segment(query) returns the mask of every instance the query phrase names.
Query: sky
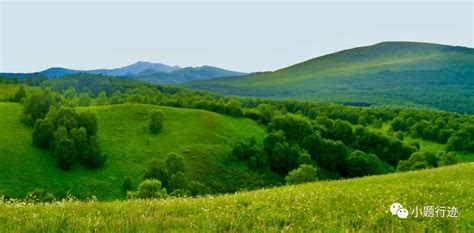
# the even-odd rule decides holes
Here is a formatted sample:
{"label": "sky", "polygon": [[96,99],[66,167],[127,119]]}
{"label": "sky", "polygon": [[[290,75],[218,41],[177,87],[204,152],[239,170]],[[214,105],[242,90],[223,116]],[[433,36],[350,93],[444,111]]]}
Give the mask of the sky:
{"label": "sky", "polygon": [[0,0],[0,72],[30,72],[39,71],[52,67],[62,67],[85,70],[89,69],[122,67],[140,61],[145,61],[184,66],[210,65],[232,70],[248,72],[275,70],[319,56],[350,48],[369,45],[385,41],[415,41],[474,47],[474,1],[455,2],[449,1],[356,1],[264,1],[257,2],[241,1],[203,1],[114,1],[110,0],[94,1],[20,1]]}

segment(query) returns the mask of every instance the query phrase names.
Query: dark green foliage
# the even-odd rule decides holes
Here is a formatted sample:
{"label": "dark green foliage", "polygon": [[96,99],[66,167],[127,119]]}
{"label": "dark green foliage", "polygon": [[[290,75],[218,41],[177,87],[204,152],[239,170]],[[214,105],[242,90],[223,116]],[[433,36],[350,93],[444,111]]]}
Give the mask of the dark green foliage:
{"label": "dark green foliage", "polygon": [[182,194],[186,192],[189,188],[189,181],[186,175],[182,172],[178,172],[170,176],[170,190],[168,190],[172,193],[174,192],[178,194]]}
{"label": "dark green foliage", "polygon": [[34,190],[30,192],[26,195],[26,199],[29,201],[37,203],[40,202],[52,202],[56,199],[54,195],[54,194],[51,193],[43,189],[34,189]]}
{"label": "dark green foliage", "polygon": [[297,184],[315,181],[318,180],[317,173],[317,169],[310,165],[303,164],[298,168],[289,172],[289,173],[285,178],[287,184]]}
{"label": "dark green foliage", "polygon": [[88,145],[86,149],[82,158],[82,161],[83,165],[89,168],[96,168],[100,167],[105,163],[107,159],[106,155],[102,154],[100,148],[99,142],[96,136],[90,136],[89,139]]}
{"label": "dark green foliage", "polygon": [[70,139],[66,129],[67,128],[61,127],[54,133],[55,143],[55,153],[54,153],[58,163],[58,167],[59,167],[64,170],[71,170],[77,156],[77,151],[75,147],[74,142]]}
{"label": "dark green foliage", "polygon": [[301,142],[304,138],[312,133],[312,128],[308,120],[303,117],[299,115],[288,114],[286,115],[273,117],[268,127],[268,132],[275,130],[281,130],[285,133],[286,139],[290,142]]}
{"label": "dark green foliage", "polygon": [[82,127],[86,129],[88,136],[93,136],[97,135],[98,127],[98,119],[96,113],[93,112],[89,110],[85,111],[82,111],[77,114],[77,119],[78,127]]}
{"label": "dark green foliage", "polygon": [[155,109],[151,111],[149,115],[149,119],[148,128],[151,133],[156,134],[163,128],[164,113],[163,112],[161,109]]}
{"label": "dark green foliage", "polygon": [[55,105],[56,101],[55,97],[48,92],[46,91],[42,91],[44,92],[34,94],[25,99],[24,104],[24,111],[25,115],[29,115],[35,120],[44,118],[44,117],[47,113],[50,107]]}
{"label": "dark green foliage", "polygon": [[285,133],[281,130],[277,130],[279,131],[273,131],[268,134],[267,135],[264,139],[264,149],[270,156],[271,154],[273,149],[277,143],[282,143],[286,142],[286,140]]}
{"label": "dark green foliage", "polygon": [[78,120],[77,122],[78,115],[74,108],[67,107],[61,107],[58,111],[55,118],[55,125],[64,127],[69,131],[74,128],[78,128]]}
{"label": "dark green foliage", "polygon": [[434,167],[437,167],[439,158],[437,156],[430,152],[415,152],[410,156],[408,160],[403,160],[398,163],[397,170],[402,171],[416,170]]}
{"label": "dark green foliage", "polygon": [[21,102],[23,98],[27,97],[26,96],[26,92],[24,88],[24,86],[21,86],[15,93],[13,97],[13,101],[16,102]]}
{"label": "dark green foliage", "polygon": [[242,106],[241,108],[241,103],[233,99],[231,99],[226,103],[225,108],[225,112],[230,115],[236,117],[242,116],[243,115]]}
{"label": "dark green foliage", "polygon": [[122,181],[121,187],[124,192],[132,191],[133,190],[133,186],[132,181],[130,177],[127,176],[123,178]]}
{"label": "dark green foliage", "polygon": [[168,173],[169,176],[173,176],[172,175],[177,173],[180,172],[184,173],[185,171],[185,165],[183,156],[176,153],[171,153],[169,154],[168,154],[166,159],[165,162]]}
{"label": "dark green foliage", "polygon": [[369,153],[374,154],[382,160],[390,164],[395,165],[401,160],[407,159],[416,149],[407,145],[400,141],[370,130],[361,126],[357,126],[354,132],[354,141],[352,144],[353,148]]}
{"label": "dark green foliage", "polygon": [[304,151],[300,154],[300,155],[297,162],[298,166],[305,164],[310,165],[313,163],[311,159],[311,155],[308,152]]}
{"label": "dark green foliage", "polygon": [[43,148],[49,148],[53,143],[53,137],[55,130],[54,124],[48,119],[42,120],[44,119],[40,119],[36,121],[36,122],[32,135],[33,144],[38,147]]}
{"label": "dark green foliage", "polygon": [[457,161],[456,154],[453,152],[443,152],[437,157],[439,158],[438,163],[437,161],[438,166],[445,166],[457,164],[458,160]]}
{"label": "dark green foliage", "polygon": [[380,172],[380,162],[377,156],[376,156],[372,154],[367,154],[361,151],[357,150],[355,150],[349,155],[347,163],[348,173],[348,175],[352,177],[356,177],[368,175],[379,174]]}
{"label": "dark green foliage", "polygon": [[129,198],[154,199],[157,198],[163,198],[167,196],[167,192],[165,188],[162,188],[161,182],[159,180],[151,179],[147,179],[140,183],[140,184],[137,191],[135,192],[129,192],[128,194]]}
{"label": "dark green foliage", "polygon": [[169,187],[168,178],[169,180],[168,173],[168,172],[164,162],[160,160],[153,160],[148,168],[145,173],[143,177],[144,180],[149,179],[155,179],[161,181],[163,186],[165,188]]}
{"label": "dark green foliage", "polygon": [[70,136],[74,143],[76,149],[78,153],[78,157],[79,161],[84,162],[85,160],[84,156],[86,151],[87,151],[89,146],[89,142],[87,132],[82,126],[81,128],[75,128],[70,131]]}
{"label": "dark green foliage", "polygon": [[83,92],[82,91],[79,95],[78,105],[81,106],[90,106],[91,104],[91,99],[89,93]]}
{"label": "dark green foliage", "polygon": [[334,122],[334,123],[333,127],[329,128],[327,128],[328,133],[327,131],[328,138],[332,139],[333,140],[340,140],[345,143],[350,143],[352,140],[352,128],[349,122],[338,119]]}
{"label": "dark green foliage", "polygon": [[191,181],[189,184],[189,190],[192,196],[198,196],[205,195],[211,193],[211,191],[207,186],[200,182],[196,181]]}

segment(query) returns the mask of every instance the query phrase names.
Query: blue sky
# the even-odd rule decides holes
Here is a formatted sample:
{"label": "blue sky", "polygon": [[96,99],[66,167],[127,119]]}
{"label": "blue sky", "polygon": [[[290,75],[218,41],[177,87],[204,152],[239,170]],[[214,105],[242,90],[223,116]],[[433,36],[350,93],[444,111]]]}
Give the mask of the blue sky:
{"label": "blue sky", "polygon": [[159,2],[145,1],[135,2],[103,0],[99,2],[89,1],[44,2],[40,1],[1,1],[0,58],[0,72],[31,72],[57,66],[78,69],[112,68],[124,66],[139,61],[158,62],[171,65],[190,66],[211,65],[233,70],[250,72],[279,69],[311,58],[349,48],[373,44],[384,41],[420,41],[474,47],[473,2],[427,1],[412,2],[408,1],[393,2],[389,1],[318,1],[292,2],[288,1],[234,2],[207,2],[191,1]]}

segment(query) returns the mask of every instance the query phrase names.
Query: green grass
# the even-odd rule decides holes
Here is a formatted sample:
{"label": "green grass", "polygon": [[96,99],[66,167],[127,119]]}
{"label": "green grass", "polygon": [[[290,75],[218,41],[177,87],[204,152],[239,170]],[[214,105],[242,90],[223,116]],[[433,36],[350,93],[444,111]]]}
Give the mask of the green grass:
{"label": "green grass", "polygon": [[[51,152],[35,148],[32,144],[31,129],[24,126],[20,121],[22,108],[20,104],[10,103],[0,103],[0,176],[0,192],[9,196],[20,198],[25,197],[26,193],[36,188],[42,188],[61,196],[68,192],[82,198],[94,195],[100,199],[109,199],[124,198],[126,194],[121,191],[121,183],[124,176],[130,176],[136,186],[141,181],[144,171],[153,159],[164,159],[169,152],[181,153],[185,158],[187,173],[190,178],[208,184],[215,192],[232,192],[242,188],[257,188],[272,182],[270,177],[251,171],[241,163],[229,162],[226,158],[232,144],[238,137],[247,137],[254,134],[260,143],[264,135],[264,128],[251,120],[228,117],[207,111],[134,104],[86,108],[97,112],[99,120],[99,137],[102,148],[108,159],[104,167],[94,170],[90,170],[78,165],[68,172],[58,168]],[[148,111],[153,108],[162,108],[165,114],[164,129],[157,135],[152,135],[146,129]]]}
{"label": "green grass", "polygon": [[474,113],[474,92],[471,87],[474,83],[474,49],[423,43],[401,42],[387,42],[370,46],[351,49],[313,59],[282,69],[272,72],[259,73],[247,76],[190,82],[187,86],[193,88],[220,92],[228,95],[270,97],[275,98],[291,98],[303,100],[312,100],[349,103],[363,103],[396,106],[435,108],[451,111]]}
{"label": "green grass", "polygon": [[[474,215],[474,188],[472,172],[474,168],[474,163],[467,163],[446,167],[419,171],[367,177],[347,180],[319,182],[225,195],[194,198],[175,198],[160,200],[146,200],[103,202],[88,202],[66,201],[50,204],[32,204],[22,203],[0,204],[0,231],[5,232],[159,232],[167,231],[180,232],[221,232],[225,231],[238,232],[376,232],[472,232]],[[459,213],[457,218],[427,217],[415,217],[411,213],[407,220],[390,215],[389,206],[395,202],[399,202],[410,212],[417,207],[430,206],[443,206],[456,207]]]}
{"label": "green grass", "polygon": [[[22,85],[18,84],[1,84],[0,87],[0,100],[5,99],[6,99],[15,95],[15,94],[19,89]],[[27,94],[35,93],[40,91],[41,89],[40,87],[36,87],[28,86],[25,85],[24,87]]]}

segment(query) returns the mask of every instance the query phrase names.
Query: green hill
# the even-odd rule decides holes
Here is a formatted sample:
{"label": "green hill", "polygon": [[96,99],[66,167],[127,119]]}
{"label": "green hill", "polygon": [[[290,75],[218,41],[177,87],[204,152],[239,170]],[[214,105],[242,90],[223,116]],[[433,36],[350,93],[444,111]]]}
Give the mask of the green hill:
{"label": "green hill", "polygon": [[[11,197],[24,198],[26,193],[36,188],[42,188],[61,196],[68,192],[79,197],[96,196],[100,199],[112,199],[126,197],[121,190],[121,183],[124,176],[130,176],[136,185],[141,181],[144,171],[153,159],[164,159],[169,152],[181,153],[185,158],[187,173],[190,178],[204,183],[217,192],[232,192],[239,188],[260,187],[264,184],[269,184],[268,178],[251,171],[243,164],[228,161],[226,157],[234,140],[242,136],[256,135],[257,142],[261,142],[265,129],[252,120],[234,118],[206,111],[136,104],[87,107],[97,112],[99,120],[99,137],[102,148],[108,159],[104,167],[96,170],[89,170],[81,166],[74,167],[70,172],[57,168],[56,161],[49,152],[37,148],[32,145],[31,130],[20,122],[22,105],[13,103],[0,103],[0,129],[2,129],[0,138],[0,193]],[[150,134],[146,129],[148,112],[154,108],[164,109],[165,118],[163,131],[157,135]],[[227,183],[232,176],[232,184]]]}
{"label": "green hill", "polygon": [[[165,231],[188,232],[221,232],[225,231],[238,232],[278,232],[282,231],[303,232],[472,232],[474,215],[472,172],[474,163],[469,163],[446,167],[412,172],[345,180],[320,182],[226,195],[195,198],[173,198],[162,200],[146,200],[103,202],[86,202],[66,201],[45,205],[15,203],[11,204],[0,204],[0,231],[11,232],[86,232],[90,231],[101,232],[161,232]],[[457,217],[443,217],[428,217],[416,216],[411,212],[424,206],[454,207],[458,210]],[[401,219],[390,214],[389,207],[393,202],[400,202],[409,212],[408,219]]]}
{"label": "green hill", "polygon": [[404,106],[421,106],[452,111],[473,113],[474,105],[474,49],[468,48],[425,43],[405,42],[385,42],[374,45],[346,50],[313,59],[280,70],[238,77],[191,82],[187,84],[191,88],[215,91],[230,95],[267,97],[278,98],[289,98],[338,102],[353,104],[378,104]]}

